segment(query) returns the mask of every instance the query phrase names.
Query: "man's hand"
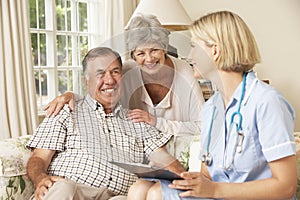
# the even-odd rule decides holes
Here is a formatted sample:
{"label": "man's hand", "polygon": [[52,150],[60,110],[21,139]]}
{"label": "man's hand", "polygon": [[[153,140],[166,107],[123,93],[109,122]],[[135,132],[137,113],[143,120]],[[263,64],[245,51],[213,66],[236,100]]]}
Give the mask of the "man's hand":
{"label": "man's hand", "polygon": [[169,164],[166,168],[170,171],[180,176],[181,176],[182,173],[186,171],[183,167],[178,160],[174,160],[173,162]]}
{"label": "man's hand", "polygon": [[34,193],[36,200],[42,200],[48,191],[53,185],[56,181],[64,179],[63,177],[55,176],[51,176],[44,174],[42,174],[38,176],[35,183],[35,193]]}
{"label": "man's hand", "polygon": [[47,170],[55,152],[55,150],[41,149],[36,149],[38,148],[34,149],[33,154],[28,161],[27,166],[27,173],[33,183],[35,187],[35,198],[38,200],[42,199],[48,191],[49,188],[52,187],[53,183],[61,179],[63,179],[62,177],[52,176],[47,175]]}
{"label": "man's hand", "polygon": [[180,176],[181,173],[186,171],[177,159],[169,154],[166,150],[166,149],[162,147],[160,148],[159,148],[154,152],[151,154],[150,159],[150,164],[151,166],[155,166],[161,168],[165,168],[174,173]]}
{"label": "man's hand", "polygon": [[48,104],[43,110],[46,111],[46,116],[49,117],[52,115],[56,116],[58,114],[65,104],[68,104],[70,109],[73,111],[74,109],[74,94],[71,92],[65,92],[65,93],[57,97],[50,102]]}
{"label": "man's hand", "polygon": [[144,122],[149,124],[150,125],[155,127],[156,125],[157,120],[155,116],[151,115],[149,112],[139,109],[133,109],[135,110],[130,110],[128,113],[128,118],[134,122]]}

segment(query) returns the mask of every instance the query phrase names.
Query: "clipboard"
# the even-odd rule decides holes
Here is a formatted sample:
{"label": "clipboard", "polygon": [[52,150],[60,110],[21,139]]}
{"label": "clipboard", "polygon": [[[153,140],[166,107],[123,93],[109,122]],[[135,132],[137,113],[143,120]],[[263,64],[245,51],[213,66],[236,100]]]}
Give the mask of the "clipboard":
{"label": "clipboard", "polygon": [[171,181],[175,179],[183,179],[180,176],[166,169],[153,167],[149,165],[145,164],[137,163],[130,163],[113,161],[109,161],[110,163],[122,168],[136,175],[140,178],[153,178],[170,180]]}

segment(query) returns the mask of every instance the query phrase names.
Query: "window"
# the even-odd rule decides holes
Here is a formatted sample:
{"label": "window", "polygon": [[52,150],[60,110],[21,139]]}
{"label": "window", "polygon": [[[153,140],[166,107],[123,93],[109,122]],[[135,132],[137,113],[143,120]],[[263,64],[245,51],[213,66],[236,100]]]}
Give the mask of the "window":
{"label": "window", "polygon": [[33,63],[37,100],[37,104],[39,111],[50,101],[57,96],[67,91],[73,91],[79,94],[84,94],[84,89],[82,81],[82,69],[81,62],[84,56],[90,48],[100,44],[103,35],[100,31],[104,29],[100,26],[101,12],[104,8],[103,0],[29,0],[30,24],[30,28],[32,47]]}

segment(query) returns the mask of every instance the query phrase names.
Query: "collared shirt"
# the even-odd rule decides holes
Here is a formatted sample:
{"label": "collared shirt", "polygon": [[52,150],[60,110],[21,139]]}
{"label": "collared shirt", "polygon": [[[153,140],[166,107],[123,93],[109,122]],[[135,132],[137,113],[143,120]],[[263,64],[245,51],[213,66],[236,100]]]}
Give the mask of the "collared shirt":
{"label": "collared shirt", "polygon": [[136,180],[136,176],[114,165],[109,163],[109,161],[121,161],[141,163],[146,162],[153,151],[167,143],[171,136],[163,134],[156,129],[144,123],[134,123],[126,117],[127,110],[118,105],[111,114],[105,114],[103,107],[88,95],[84,98],[76,101],[75,110],[71,113],[66,105],[56,117],[46,118],[40,125],[31,139],[28,143],[28,147],[35,148],[48,149],[57,150],[49,166],[48,171],[49,175],[62,176],[68,179],[95,187],[106,187],[117,195],[122,195],[126,194],[130,185]]}
{"label": "collared shirt", "polygon": [[[242,88],[242,82],[238,87],[234,93],[227,107],[225,109],[221,94],[217,93],[204,104],[202,113],[203,119],[201,140],[201,148],[200,157],[206,150],[209,133],[210,120],[213,119],[213,125],[211,135],[211,142],[209,146],[209,152],[213,159],[212,165],[207,167],[213,180],[219,182],[243,182],[268,178],[272,176],[268,162],[283,158],[295,154],[295,145],[293,133],[294,131],[294,112],[292,107],[282,95],[272,87],[256,79],[255,74],[251,72],[246,77],[245,100],[241,106],[241,113],[243,118],[241,127],[244,135],[241,153],[236,152],[236,145],[237,137],[236,130],[231,131],[230,124],[232,114],[237,111]],[[211,115],[215,106],[216,110],[214,117]],[[229,167],[230,165],[231,170],[227,170],[223,167]],[[235,118],[233,123],[238,123],[237,118]]]}

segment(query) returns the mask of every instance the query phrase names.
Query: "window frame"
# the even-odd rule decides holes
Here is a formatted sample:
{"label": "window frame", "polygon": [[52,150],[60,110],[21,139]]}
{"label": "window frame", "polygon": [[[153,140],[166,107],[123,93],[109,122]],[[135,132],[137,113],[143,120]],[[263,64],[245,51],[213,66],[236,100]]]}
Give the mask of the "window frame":
{"label": "window frame", "polygon": [[[98,45],[103,41],[104,29],[104,23],[100,23],[100,20],[104,12],[99,11],[105,9],[104,0],[59,0],[65,2],[70,2],[71,14],[71,29],[68,31],[67,24],[67,10],[64,8],[65,23],[65,30],[58,30],[57,26],[56,11],[56,1],[54,0],[35,0],[35,9],[36,27],[32,28],[30,25],[30,34],[36,34],[37,42],[37,63],[33,62],[33,69],[38,75],[37,77],[38,83],[36,84],[37,88],[37,106],[39,115],[45,115],[43,109],[45,105],[57,96],[60,95],[59,86],[59,79],[58,75],[60,71],[67,71],[67,86],[66,91],[72,91],[75,93],[83,95],[85,91],[83,84],[81,61],[83,57],[80,50],[80,37],[87,37],[87,50]],[[67,64],[59,67],[58,58],[57,36],[66,37],[66,56]],[[79,30],[79,4],[84,2],[87,6],[87,30],[85,31]],[[46,56],[46,64],[42,66],[41,59],[41,37],[44,33],[46,40],[45,46]],[[45,21],[45,28],[39,27],[40,23],[40,19],[39,6],[44,6],[39,4],[40,1],[44,1]],[[43,78],[41,75],[43,71],[45,71],[47,80],[46,84],[47,90],[47,94],[44,98],[42,82]],[[71,55],[69,53],[68,37],[72,41],[71,48]],[[70,55],[71,57],[72,63],[68,63]],[[70,83],[70,77],[72,77],[72,83]]]}

